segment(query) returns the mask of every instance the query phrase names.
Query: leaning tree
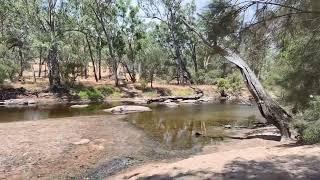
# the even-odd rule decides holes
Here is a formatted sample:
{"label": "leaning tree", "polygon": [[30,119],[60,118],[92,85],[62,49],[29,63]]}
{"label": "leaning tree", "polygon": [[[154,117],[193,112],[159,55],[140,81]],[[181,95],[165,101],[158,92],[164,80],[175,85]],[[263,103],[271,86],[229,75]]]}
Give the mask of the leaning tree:
{"label": "leaning tree", "polygon": [[[302,16],[307,15],[315,16],[318,12],[319,2],[312,0],[309,3],[297,1],[289,3],[289,1],[275,1],[246,1],[238,3],[231,1],[215,1],[209,5],[208,11],[204,14],[200,15],[206,23],[206,30],[205,35],[201,33],[185,20],[183,21],[189,28],[192,31],[202,39],[204,43],[214,50],[218,54],[225,58],[225,59],[239,68],[243,76],[248,89],[255,100],[258,106],[260,112],[267,122],[276,126],[280,131],[283,140],[287,140],[291,138],[289,123],[293,120],[292,116],[281,107],[265,90],[256,75],[251,69],[247,63],[242,57],[235,47],[225,47],[225,44],[230,44],[230,39],[234,39],[241,38],[241,34],[245,31],[263,24],[265,27],[266,25],[271,29],[276,29],[279,23],[285,27],[287,22],[296,16]],[[251,15],[250,20],[246,20],[246,12],[255,11],[254,15]],[[302,7],[305,9],[300,9],[296,7]],[[303,7],[300,3],[304,3]]]}

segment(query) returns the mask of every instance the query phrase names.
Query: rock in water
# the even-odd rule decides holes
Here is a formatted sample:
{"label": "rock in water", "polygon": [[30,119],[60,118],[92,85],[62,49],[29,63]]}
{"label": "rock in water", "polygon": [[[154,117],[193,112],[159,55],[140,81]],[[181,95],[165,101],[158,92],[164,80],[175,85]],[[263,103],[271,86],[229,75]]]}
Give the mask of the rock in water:
{"label": "rock in water", "polygon": [[182,101],[181,102],[181,103],[190,104],[195,104],[200,103],[196,100],[184,100]]}
{"label": "rock in water", "polygon": [[72,105],[71,108],[85,108],[89,106],[90,105],[84,104],[86,105]]}
{"label": "rock in water", "polygon": [[172,108],[180,106],[179,104],[172,102],[168,102],[170,103],[160,103],[162,104]]}
{"label": "rock in water", "polygon": [[149,107],[141,106],[127,105],[123,105],[125,106],[118,106],[108,109],[106,109],[103,111],[108,112],[115,114],[126,114],[130,113],[145,112],[152,111]]}

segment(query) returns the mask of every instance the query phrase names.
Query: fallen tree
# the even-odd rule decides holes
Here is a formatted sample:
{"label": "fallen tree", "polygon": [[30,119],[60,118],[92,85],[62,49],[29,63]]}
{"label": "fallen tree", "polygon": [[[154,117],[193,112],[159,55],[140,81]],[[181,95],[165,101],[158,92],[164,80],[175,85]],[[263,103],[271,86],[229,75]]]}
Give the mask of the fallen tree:
{"label": "fallen tree", "polygon": [[175,101],[182,100],[197,100],[204,96],[204,94],[202,90],[197,88],[191,87],[190,88],[194,89],[195,95],[187,96],[163,96],[155,98],[154,98],[147,100],[147,103],[150,104],[156,102],[165,102],[167,100]]}

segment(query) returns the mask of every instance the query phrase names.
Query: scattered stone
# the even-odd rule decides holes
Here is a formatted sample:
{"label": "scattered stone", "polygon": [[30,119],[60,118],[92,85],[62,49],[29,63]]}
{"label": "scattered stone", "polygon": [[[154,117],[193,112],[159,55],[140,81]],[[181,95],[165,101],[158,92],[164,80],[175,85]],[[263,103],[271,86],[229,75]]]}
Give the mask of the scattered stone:
{"label": "scattered stone", "polygon": [[81,139],[80,141],[72,143],[75,145],[82,145],[87,144],[91,141],[88,139]]}
{"label": "scattered stone", "polygon": [[163,102],[165,103],[169,103],[173,102],[169,99],[165,101]]}
{"label": "scattered stone", "polygon": [[202,134],[198,132],[196,132],[195,135],[197,137],[202,136]]}
{"label": "scattered stone", "polygon": [[143,112],[147,112],[152,111],[149,107],[141,106],[127,105],[123,105],[125,106],[118,106],[108,109],[102,110],[105,112],[109,112],[115,114],[125,114],[132,113]]}
{"label": "scattered stone", "polygon": [[2,104],[6,106],[15,106],[20,105],[18,106],[27,105],[35,105],[36,103],[36,101],[32,99],[9,99],[11,100],[6,100],[1,103]]}
{"label": "scattered stone", "polygon": [[224,128],[229,129],[233,128],[232,127],[231,125],[225,125]]}
{"label": "scattered stone", "polygon": [[85,105],[75,105],[69,106],[72,108],[85,108],[89,106],[88,104],[83,104]]}
{"label": "scattered stone", "polygon": [[203,97],[199,99],[198,102],[210,102],[214,101],[214,97]]}
{"label": "scattered stone", "polygon": [[168,102],[170,103],[163,103],[161,104],[165,105],[169,107],[173,107],[171,108],[176,107],[181,106],[178,104],[173,102]]}
{"label": "scattered stone", "polygon": [[184,100],[180,102],[182,103],[191,104],[195,104],[199,102],[196,100]]}

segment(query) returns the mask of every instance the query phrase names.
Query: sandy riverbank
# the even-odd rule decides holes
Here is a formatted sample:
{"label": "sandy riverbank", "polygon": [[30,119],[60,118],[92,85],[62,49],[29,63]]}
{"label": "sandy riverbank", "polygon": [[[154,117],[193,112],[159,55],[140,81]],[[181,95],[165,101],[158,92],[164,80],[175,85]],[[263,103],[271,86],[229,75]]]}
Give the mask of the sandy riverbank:
{"label": "sandy riverbank", "polygon": [[[49,179],[63,179],[75,177],[89,176],[94,173],[94,169],[99,167],[103,163],[104,166],[108,166],[109,161],[113,167],[109,167],[110,171],[117,170],[117,162],[114,166],[111,161],[118,161],[118,164],[125,166],[129,164],[130,158],[143,149],[146,143],[142,133],[136,130],[127,123],[120,120],[121,116],[97,116],[95,117],[79,117],[22,122],[4,123],[0,123],[0,137],[1,141],[0,152],[0,179],[36,179],[40,178]],[[102,175],[108,175],[108,172]]]}
{"label": "sandy riverbank", "polygon": [[308,146],[294,146],[274,141],[270,141],[259,139],[248,139],[246,140],[238,140],[229,142],[214,146],[207,146],[204,150],[203,154],[194,156],[186,159],[173,162],[159,162],[151,163],[138,167],[129,169],[122,173],[107,179],[145,179],[152,180],[189,179],[195,180],[200,179],[227,180],[242,180],[246,179],[269,180],[308,179],[320,179],[320,145]]}

